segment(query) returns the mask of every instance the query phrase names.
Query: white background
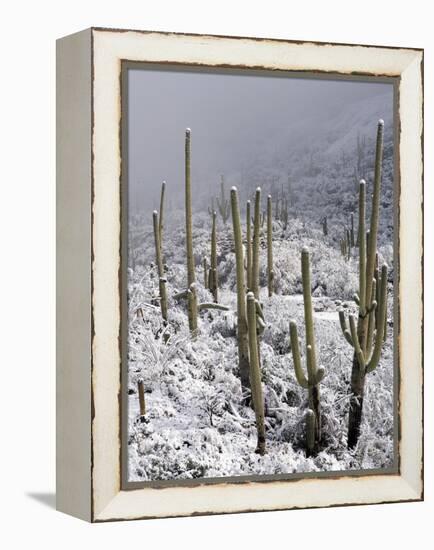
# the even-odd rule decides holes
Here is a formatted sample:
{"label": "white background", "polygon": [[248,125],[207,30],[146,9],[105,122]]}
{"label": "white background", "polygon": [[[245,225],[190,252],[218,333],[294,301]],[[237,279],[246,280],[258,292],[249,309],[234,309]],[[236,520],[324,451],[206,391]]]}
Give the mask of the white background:
{"label": "white background", "polygon": [[[431,341],[433,337],[433,223],[434,213],[432,179],[434,82],[433,71],[434,40],[430,2],[415,0],[340,2],[336,0],[254,1],[217,0],[213,2],[181,0],[171,2],[62,0],[56,2],[40,1],[2,3],[0,106],[1,167],[0,172],[1,297],[0,306],[0,417],[1,421],[0,448],[0,545],[4,548],[137,548],[230,548],[237,547],[269,549],[274,547],[335,549],[432,547],[434,511],[433,498],[433,386]],[[417,47],[425,47],[425,117],[426,299],[425,402],[426,501],[422,503],[265,513],[96,525],[92,526],[54,511],[55,465],[55,266],[55,39],[91,26],[101,26],[142,29]]]}

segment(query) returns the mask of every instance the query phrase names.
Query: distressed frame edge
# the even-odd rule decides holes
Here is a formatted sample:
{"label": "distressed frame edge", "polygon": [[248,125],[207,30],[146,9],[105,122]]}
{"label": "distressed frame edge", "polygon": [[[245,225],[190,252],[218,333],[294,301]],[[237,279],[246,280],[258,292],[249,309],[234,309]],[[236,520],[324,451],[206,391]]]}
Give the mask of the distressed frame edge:
{"label": "distressed frame edge", "polygon": [[[106,506],[100,509],[98,513],[92,515],[92,521],[106,521],[120,519],[135,519],[135,517],[122,518],[118,511],[113,516],[113,508],[117,508],[119,497],[123,500],[123,494],[127,492],[130,494],[138,491],[142,492],[147,490],[140,489],[136,491],[119,491],[114,498],[108,502]],[[404,483],[402,489],[406,491],[407,498],[404,500],[419,500],[423,498],[423,450],[422,448],[421,461],[421,485],[417,484],[415,485],[410,482],[405,480],[404,476],[393,476],[401,479]],[[421,70],[416,77],[420,76],[421,90],[421,100],[418,104],[418,110],[422,116],[423,106],[423,72]],[[243,510],[235,509],[228,511],[203,511],[197,512],[201,514],[214,513],[233,513],[245,511],[261,511],[256,507],[254,510]],[[137,518],[154,517],[174,517],[177,515],[195,515],[196,512],[185,512],[181,514],[165,514],[158,516],[152,515],[140,516],[136,516]],[[328,506],[334,506],[354,504],[362,504],[375,503],[375,499],[368,502],[352,502],[324,504]],[[420,57],[421,68],[423,65],[423,50],[413,49],[410,51],[414,52],[413,60],[417,58],[417,54],[421,54]],[[421,168],[422,178],[423,176],[423,155],[418,161]],[[423,140],[423,118],[421,115],[421,136]],[[403,499],[391,499],[383,502],[395,502]],[[286,506],[282,509],[298,508],[300,506]],[[423,322],[423,308],[420,312],[421,325]],[[417,240],[422,244],[422,233]],[[170,37],[177,36],[173,33],[169,33]],[[311,506],[301,506],[304,507],[319,507],[315,505]],[[165,33],[151,33],[152,34],[160,35]],[[256,39],[249,38],[245,39],[254,41]],[[292,41],[281,41],[288,44]],[[92,35],[97,29],[92,29]],[[236,39],[233,37],[226,37],[229,39]],[[354,44],[347,47],[354,48]],[[220,486],[227,486],[224,482]],[[182,487],[180,490],[184,491],[186,488]],[[283,480],[276,483],[285,483]],[[397,48],[399,50],[405,50],[402,48]],[[422,293],[420,298],[424,299]],[[336,479],[332,481],[336,484]],[[188,488],[190,492],[193,488]],[[200,37],[202,35],[193,35]],[[417,221],[421,222],[421,218]],[[107,30],[102,31],[107,33]],[[407,48],[405,51],[409,51]],[[276,507],[275,509],[280,509]],[[422,207],[423,209],[423,200]]]}

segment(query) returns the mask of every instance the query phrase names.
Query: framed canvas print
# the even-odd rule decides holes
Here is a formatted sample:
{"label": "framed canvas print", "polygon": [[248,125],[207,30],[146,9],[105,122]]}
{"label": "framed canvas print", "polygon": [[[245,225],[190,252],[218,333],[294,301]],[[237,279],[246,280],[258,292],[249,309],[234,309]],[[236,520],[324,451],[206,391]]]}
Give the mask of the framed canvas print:
{"label": "framed canvas print", "polygon": [[57,509],[92,522],[421,500],[423,496],[423,370],[422,347],[423,299],[422,274],[423,239],[423,50],[94,28],[58,40],[57,55]]}

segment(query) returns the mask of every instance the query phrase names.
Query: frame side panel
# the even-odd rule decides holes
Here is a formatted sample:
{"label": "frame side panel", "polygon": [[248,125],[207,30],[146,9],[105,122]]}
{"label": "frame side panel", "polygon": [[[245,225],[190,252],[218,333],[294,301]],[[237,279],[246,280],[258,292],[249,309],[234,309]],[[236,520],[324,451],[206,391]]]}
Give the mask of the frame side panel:
{"label": "frame side panel", "polygon": [[91,107],[91,30],[86,30],[56,41],[56,127],[57,141],[56,164],[56,252],[56,428],[56,506],[58,510],[86,520],[91,521],[91,269]]}

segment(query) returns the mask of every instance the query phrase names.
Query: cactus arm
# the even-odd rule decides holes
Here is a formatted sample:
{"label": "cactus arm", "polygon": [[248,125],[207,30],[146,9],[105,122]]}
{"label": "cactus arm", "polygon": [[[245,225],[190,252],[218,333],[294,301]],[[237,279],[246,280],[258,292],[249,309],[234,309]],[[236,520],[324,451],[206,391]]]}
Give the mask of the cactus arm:
{"label": "cactus arm", "polygon": [[353,315],[350,315],[349,318],[351,337],[358,362],[361,369],[364,370],[365,366],[365,361],[364,354],[361,348],[357,331],[356,321]]}
{"label": "cactus arm", "polygon": [[[367,309],[368,319],[368,328],[367,337],[366,350],[370,350],[372,349],[374,334],[374,330],[376,326],[376,313],[377,303],[375,299]],[[372,291],[371,296],[376,296],[376,282],[375,277],[372,282]]]}
{"label": "cactus arm", "polygon": [[204,302],[206,303],[200,303],[198,306],[198,311],[213,309],[218,310],[225,311],[229,311],[229,307],[228,307],[224,305],[212,302],[210,303]]}
{"label": "cactus arm", "polygon": [[351,336],[351,335],[347,321],[345,317],[345,314],[343,310],[339,310],[338,315],[339,313],[339,320],[342,332],[345,338],[350,345],[353,346],[353,342]]}
{"label": "cactus arm", "polygon": [[259,318],[261,318],[264,322],[265,320],[265,319],[262,308],[258,300],[255,300],[256,313]]}
{"label": "cactus arm", "polygon": [[317,385],[323,378],[325,374],[325,370],[322,366],[316,369],[316,365],[313,363],[312,354],[312,350],[311,346],[307,346],[306,351],[307,361],[308,381],[309,387]]}
{"label": "cactus arm", "polygon": [[375,345],[366,367],[366,372],[368,373],[374,370],[378,365],[381,354],[384,334],[384,320],[386,313],[387,278],[387,273],[388,269],[386,264],[382,266],[381,280],[380,301],[378,313],[379,317],[378,327],[376,336]]}
{"label": "cactus arm", "polygon": [[371,282],[372,287],[371,290],[371,303],[369,307],[368,308],[368,304],[366,304],[368,313],[375,310],[377,306],[378,302],[378,297],[377,286],[379,277],[378,268],[376,269],[377,273],[376,275],[374,271],[374,276]]}
{"label": "cactus arm", "polygon": [[253,293],[249,292],[247,295],[247,302],[248,334],[250,361],[250,380],[258,435],[258,443],[256,451],[262,455],[265,453],[265,430],[264,407],[259,359],[257,333],[255,298]]}
{"label": "cactus arm", "polygon": [[356,292],[353,296],[353,299],[356,304],[356,305],[360,305],[360,301],[359,296]]}
{"label": "cactus arm", "polygon": [[295,321],[290,321],[290,335],[291,349],[293,358],[294,368],[297,380],[300,385],[301,386],[306,389],[309,387],[309,383],[307,379],[304,374],[301,364],[301,359],[297,327]]}
{"label": "cactus arm", "polygon": [[373,345],[374,340],[375,320],[375,312],[373,311],[369,314],[368,323],[368,328],[367,337],[366,350],[371,350]]}
{"label": "cactus arm", "polygon": [[254,220],[253,247],[252,252],[252,290],[254,294],[256,299],[259,299],[259,255],[260,233],[260,218],[261,214],[260,210],[261,190],[258,186],[255,195]]}
{"label": "cactus arm", "polygon": [[323,366],[321,366],[316,369],[315,379],[314,381],[315,385],[319,384],[323,379],[325,375],[325,370]]}
{"label": "cactus arm", "polygon": [[376,311],[378,305],[376,300],[374,300],[371,304],[371,306],[366,310],[368,314],[370,314]]}
{"label": "cactus arm", "polygon": [[181,291],[173,295],[173,299],[176,300],[185,299],[187,298],[188,290],[188,289]]}
{"label": "cactus arm", "polygon": [[257,315],[256,317],[257,327],[257,331],[258,335],[261,335],[264,331],[266,327],[266,325],[264,321]]}

